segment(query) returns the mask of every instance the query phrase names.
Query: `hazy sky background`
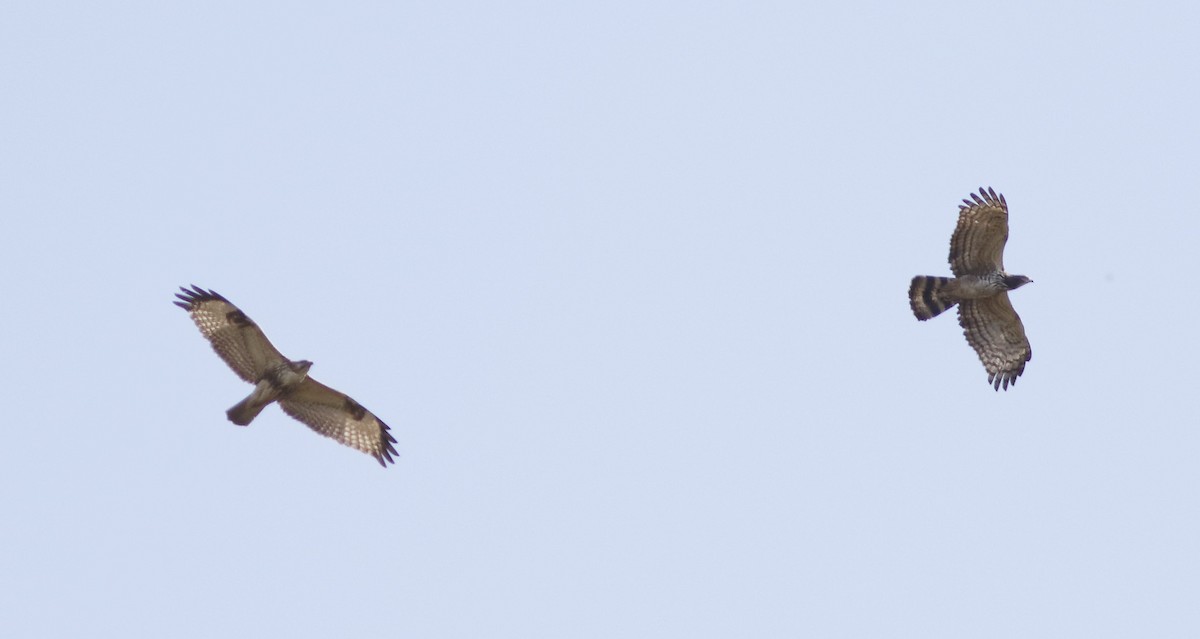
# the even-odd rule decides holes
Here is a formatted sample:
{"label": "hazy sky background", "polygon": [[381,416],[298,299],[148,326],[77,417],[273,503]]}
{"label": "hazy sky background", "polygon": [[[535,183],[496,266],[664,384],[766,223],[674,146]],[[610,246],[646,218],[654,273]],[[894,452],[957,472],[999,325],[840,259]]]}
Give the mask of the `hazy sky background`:
{"label": "hazy sky background", "polygon": [[[11,2],[0,7],[0,283],[0,384],[7,402],[0,470],[0,634],[9,637],[1193,637],[1200,634],[1200,436],[1196,417],[1200,12],[1195,3],[1140,3],[442,2]],[[393,468],[316,435],[272,406],[245,430],[227,422],[223,411],[249,393],[172,301],[178,285],[213,287],[247,312],[287,356],[314,360],[313,377],[351,395],[391,424],[401,456]],[[913,274],[949,274],[946,256],[959,200],[983,184],[997,188],[1011,205],[1007,267],[1036,281],[1012,295],[1035,352],[1016,388],[996,394],[952,315],[917,323],[905,298]]]}

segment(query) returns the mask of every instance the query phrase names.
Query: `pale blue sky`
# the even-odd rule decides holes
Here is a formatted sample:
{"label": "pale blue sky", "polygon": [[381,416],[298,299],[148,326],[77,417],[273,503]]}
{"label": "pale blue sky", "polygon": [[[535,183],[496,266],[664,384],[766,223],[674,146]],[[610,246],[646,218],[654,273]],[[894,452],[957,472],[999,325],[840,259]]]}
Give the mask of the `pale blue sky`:
{"label": "pale blue sky", "polygon": [[[1200,435],[1195,405],[1200,77],[1200,11],[1194,3],[610,3],[13,2],[0,7],[0,272],[7,312],[0,314],[0,384],[9,403],[0,456],[0,634],[7,637],[1193,637],[1200,633]],[[217,289],[260,323],[285,355],[314,360],[312,376],[351,395],[391,424],[401,456],[393,468],[316,435],[271,407],[246,430],[226,422],[224,411],[248,393],[171,301],[179,284]],[[1037,281],[1013,294],[1035,352],[1016,389],[996,394],[952,316],[918,324],[904,295],[913,274],[948,274],[946,254],[959,200],[983,184],[997,188],[1011,205],[1007,267]]]}

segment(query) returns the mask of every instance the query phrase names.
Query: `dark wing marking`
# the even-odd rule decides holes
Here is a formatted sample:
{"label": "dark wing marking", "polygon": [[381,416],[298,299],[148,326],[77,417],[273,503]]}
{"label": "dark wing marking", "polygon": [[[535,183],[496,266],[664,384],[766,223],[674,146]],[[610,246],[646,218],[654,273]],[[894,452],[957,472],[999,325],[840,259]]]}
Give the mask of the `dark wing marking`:
{"label": "dark wing marking", "polygon": [[1008,235],[1008,214],[1007,205],[1003,195],[998,195],[990,187],[986,189],[980,188],[980,194],[971,194],[973,201],[964,199],[964,205],[960,205],[960,214],[956,228],[952,236],[949,258],[952,271],[956,277],[972,274],[984,274],[1003,271],[1003,252]]}
{"label": "dark wing marking", "polygon": [[260,328],[239,309],[222,296],[211,290],[205,290],[193,285],[192,289],[180,287],[183,293],[175,295],[180,299],[174,303],[187,311],[201,332],[211,343],[214,350],[241,379],[253,384],[260,380],[271,365],[287,360],[270,342]]}
{"label": "dark wing marking", "polygon": [[1025,334],[1022,321],[1011,304],[1007,291],[994,296],[973,300],[964,300],[959,303],[959,321],[968,342],[975,350],[988,373],[988,381],[998,390],[1015,384],[1031,357],[1031,346]]}
{"label": "dark wing marking", "polygon": [[396,442],[389,432],[389,427],[372,413],[346,395],[324,385],[309,377],[296,388],[277,401],[283,411],[323,435],[334,439],[343,444],[374,456],[385,468],[388,463],[394,463],[393,456],[398,455],[392,444]]}

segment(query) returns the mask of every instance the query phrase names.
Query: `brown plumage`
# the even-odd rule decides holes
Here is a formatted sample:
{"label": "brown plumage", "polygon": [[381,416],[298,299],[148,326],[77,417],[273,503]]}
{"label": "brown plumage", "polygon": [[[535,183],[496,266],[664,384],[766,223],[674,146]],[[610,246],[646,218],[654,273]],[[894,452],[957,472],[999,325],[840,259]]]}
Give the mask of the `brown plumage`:
{"label": "brown plumage", "polygon": [[292,361],[283,356],[270,342],[260,328],[238,308],[216,292],[194,286],[175,296],[180,300],[173,303],[187,311],[201,332],[211,343],[214,350],[241,379],[255,385],[254,391],[245,399],[227,411],[228,418],[237,425],[247,425],[271,402],[278,402],[283,411],[321,434],[373,456],[385,467],[397,453],[392,444],[396,442],[385,423],[348,396],[326,386],[306,375],[312,363],[304,360]]}
{"label": "brown plumage", "polygon": [[1008,211],[1005,199],[990,188],[980,188],[979,194],[971,194],[971,200],[964,199],[960,209],[958,223],[951,239],[949,259],[954,278],[934,276],[917,276],[912,279],[909,291],[910,307],[918,320],[927,320],[957,305],[960,325],[968,342],[975,350],[988,373],[988,381],[998,390],[1015,384],[1031,357],[1031,349],[1020,318],[1011,305],[1008,292],[1033,281],[1022,275],[1009,275],[1004,271],[1003,252],[1008,235]]}

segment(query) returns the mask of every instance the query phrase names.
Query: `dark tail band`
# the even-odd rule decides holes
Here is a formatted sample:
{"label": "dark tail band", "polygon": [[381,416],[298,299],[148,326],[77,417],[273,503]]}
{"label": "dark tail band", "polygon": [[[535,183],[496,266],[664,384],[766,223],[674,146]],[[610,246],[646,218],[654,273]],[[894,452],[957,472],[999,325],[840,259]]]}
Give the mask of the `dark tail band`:
{"label": "dark tail band", "polygon": [[953,278],[932,276],[917,276],[912,279],[909,292],[910,306],[916,318],[923,321],[935,317],[955,305],[957,301],[947,290]]}

